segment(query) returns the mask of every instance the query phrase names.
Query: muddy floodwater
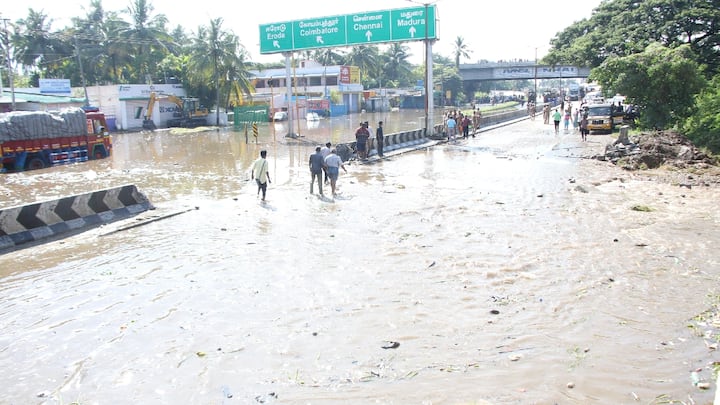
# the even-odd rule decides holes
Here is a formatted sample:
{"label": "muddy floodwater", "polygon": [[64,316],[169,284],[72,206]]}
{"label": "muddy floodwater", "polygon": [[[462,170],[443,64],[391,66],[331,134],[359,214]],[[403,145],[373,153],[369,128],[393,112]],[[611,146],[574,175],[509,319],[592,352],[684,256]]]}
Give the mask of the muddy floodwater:
{"label": "muddy floodwater", "polygon": [[[141,216],[180,214],[121,231],[113,224],[69,237],[0,254],[0,404],[599,404],[712,403],[715,387],[711,363],[720,356],[707,347],[702,328],[690,328],[692,318],[707,309],[718,288],[720,221],[718,187],[681,187],[585,157],[603,150],[609,136],[593,135],[584,144],[577,133],[554,135],[551,126],[528,120],[479,134],[475,138],[397,155],[373,164],[348,163],[338,179],[339,195],[334,199],[309,194],[308,157],[318,143],[348,141],[358,118],[325,130],[325,122],[293,141],[265,127],[256,144],[241,131],[127,133],[115,135],[112,158],[0,177],[0,207],[134,183],[158,208]],[[265,204],[258,199],[248,169],[262,147],[268,150],[272,182]],[[382,118],[393,128],[418,127],[416,118],[387,115]],[[712,383],[709,390],[698,389],[690,376]]]}

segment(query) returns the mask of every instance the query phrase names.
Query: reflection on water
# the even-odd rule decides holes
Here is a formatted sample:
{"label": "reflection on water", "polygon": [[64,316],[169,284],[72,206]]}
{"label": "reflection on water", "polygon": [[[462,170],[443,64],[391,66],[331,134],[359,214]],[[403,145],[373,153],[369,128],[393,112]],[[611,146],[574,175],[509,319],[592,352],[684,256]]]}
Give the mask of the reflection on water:
{"label": "reflection on water", "polygon": [[[0,256],[0,366],[13,372],[0,374],[1,403],[252,403],[329,404],[406,403],[608,403],[652,402],[661,395],[708,404],[713,393],[692,387],[688,373],[700,367],[702,376],[710,377],[707,346],[686,327],[687,320],[707,307],[702,298],[716,285],[718,253],[709,241],[720,240],[716,205],[718,190],[684,189],[654,182],[597,161],[567,157],[569,153],[593,154],[604,147],[599,139],[583,144],[572,134],[556,138],[542,123],[528,121],[452,145],[444,144],[366,165],[351,164],[340,177],[338,199],[322,199],[309,194],[308,158],[316,143],[348,141],[354,122],[335,132],[309,133],[300,141],[262,134],[257,143],[246,143],[243,132],[172,133],[164,131],[118,135],[112,159],[5,177],[3,199],[17,200],[19,195],[61,195],[94,186],[135,183],[159,206],[198,206],[197,210],[103,237],[103,229]],[[261,148],[268,148],[273,179],[266,204],[259,202],[247,171]],[[652,213],[629,210],[636,203],[656,208]]]}

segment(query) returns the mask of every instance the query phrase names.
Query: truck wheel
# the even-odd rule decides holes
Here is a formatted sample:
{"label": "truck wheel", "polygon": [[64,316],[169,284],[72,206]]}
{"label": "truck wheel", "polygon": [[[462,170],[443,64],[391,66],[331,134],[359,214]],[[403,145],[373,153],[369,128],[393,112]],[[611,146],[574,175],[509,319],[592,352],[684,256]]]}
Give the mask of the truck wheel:
{"label": "truck wheel", "polygon": [[26,164],[26,169],[31,170],[33,170],[42,169],[46,167],[45,163],[42,159],[38,157],[34,157],[29,160]]}
{"label": "truck wheel", "polygon": [[102,159],[106,157],[107,157],[107,153],[104,147],[100,146],[96,146],[93,151],[94,160],[95,159]]}

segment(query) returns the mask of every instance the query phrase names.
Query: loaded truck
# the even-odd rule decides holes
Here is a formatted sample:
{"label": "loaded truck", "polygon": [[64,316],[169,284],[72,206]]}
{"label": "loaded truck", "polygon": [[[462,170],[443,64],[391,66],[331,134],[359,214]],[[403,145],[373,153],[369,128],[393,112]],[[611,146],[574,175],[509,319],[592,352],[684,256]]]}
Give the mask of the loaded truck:
{"label": "loaded truck", "polygon": [[105,115],[96,108],[68,108],[58,111],[47,112],[35,111],[17,111],[0,114],[0,149],[2,153],[0,164],[0,172],[13,172],[36,169],[109,157],[112,146],[111,137],[108,132]]}

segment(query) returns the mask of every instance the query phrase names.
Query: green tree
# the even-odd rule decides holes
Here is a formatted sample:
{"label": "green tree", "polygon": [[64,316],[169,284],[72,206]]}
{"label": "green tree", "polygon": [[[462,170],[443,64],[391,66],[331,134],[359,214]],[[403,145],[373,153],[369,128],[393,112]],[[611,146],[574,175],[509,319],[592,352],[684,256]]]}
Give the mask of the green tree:
{"label": "green tree", "polygon": [[[463,90],[463,82],[458,70],[454,65],[448,65],[434,64],[433,69],[433,80],[434,89],[433,93],[437,94],[437,97],[434,97],[436,104],[444,106],[447,105],[456,105],[458,101],[462,99],[464,93]],[[450,93],[450,99],[447,98],[448,92]]]}
{"label": "green tree", "polygon": [[350,52],[346,55],[344,64],[346,65],[359,67],[360,71],[360,81],[365,85],[368,81],[369,77],[373,77],[378,70],[380,58],[378,48],[377,46],[367,45],[359,45],[351,48]]}
{"label": "green tree", "polygon": [[457,36],[453,44],[453,54],[455,62],[455,67],[459,70],[460,59],[463,58],[468,59],[472,52],[462,36]]}
{"label": "green tree", "polygon": [[693,52],[693,58],[700,63],[709,67],[708,71],[714,74],[720,67],[720,8],[717,1],[697,0],[605,0],[595,9],[591,18],[576,22],[557,34],[551,41],[551,50],[542,62],[549,64],[570,63],[582,66],[597,67],[607,58],[614,56],[626,56],[641,52],[652,43],[658,43],[671,48],[683,45],[689,45]]}
{"label": "green tree", "polygon": [[[225,93],[226,107],[232,93],[239,99],[242,92],[250,93],[252,87],[248,78],[249,74],[245,61],[247,54],[236,35],[222,29],[223,19],[217,18],[210,21],[210,25],[199,27],[197,34],[193,39],[190,51],[189,70],[194,73],[189,81],[190,88],[196,90],[198,95],[205,103],[210,104],[209,91],[202,91],[213,89],[215,98],[214,103],[218,112],[221,105],[221,93]],[[219,115],[216,113],[216,125],[219,125]]]}
{"label": "green tree", "polygon": [[610,57],[599,67],[592,70],[591,79],[598,81],[607,92],[624,94],[643,111],[640,118],[641,126],[648,128],[667,128],[683,122],[693,113],[694,97],[706,84],[700,65],[692,59],[692,52],[687,45],[671,49],[654,42],[644,52],[623,57]]}
{"label": "green tree", "polygon": [[344,55],[341,53],[336,51],[336,48],[325,48],[314,51],[311,58],[325,66],[330,66],[335,65],[342,64]]}
{"label": "green tree", "polygon": [[720,153],[720,114],[717,112],[720,105],[720,74],[714,77],[711,82],[696,98],[696,112],[683,124],[683,129],[688,138],[692,140],[695,145],[708,148],[714,153]]}
{"label": "green tree", "polygon": [[382,73],[384,74],[383,83],[394,83],[395,87],[409,86],[412,67],[408,60],[411,55],[409,52],[409,47],[400,42],[395,42],[390,45],[382,55]]}
{"label": "green tree", "polygon": [[25,72],[36,70],[52,73],[61,63],[64,59],[73,56],[73,51],[67,42],[63,42],[57,34],[51,31],[52,19],[42,12],[38,12],[30,8],[27,17],[16,22],[16,31],[12,39],[16,62],[22,65]]}
{"label": "green tree", "polygon": [[172,37],[166,32],[167,17],[163,14],[153,15],[154,7],[146,0],[132,0],[126,11],[132,21],[130,25],[121,32],[122,39],[130,46],[129,55],[132,59],[133,70],[131,73],[133,81],[137,83],[143,83],[152,82],[152,77],[156,75],[156,68],[158,64],[169,52],[169,47],[172,43]]}

